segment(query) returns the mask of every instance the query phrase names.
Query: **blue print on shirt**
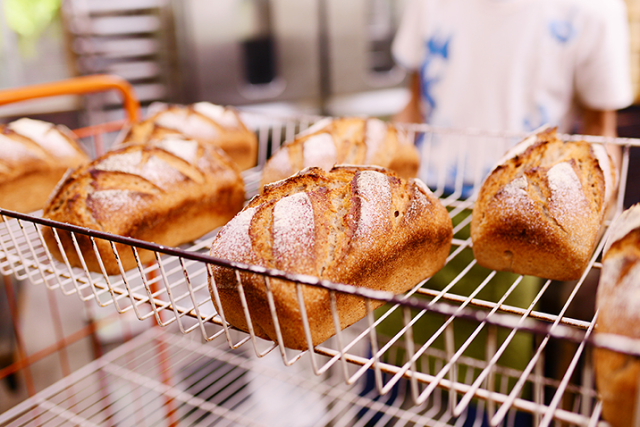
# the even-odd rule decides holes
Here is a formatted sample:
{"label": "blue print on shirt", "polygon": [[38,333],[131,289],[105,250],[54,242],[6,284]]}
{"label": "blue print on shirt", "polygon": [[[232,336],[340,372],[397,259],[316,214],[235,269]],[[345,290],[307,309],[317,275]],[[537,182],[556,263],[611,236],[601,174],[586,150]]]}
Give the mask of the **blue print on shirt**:
{"label": "blue print on shirt", "polygon": [[565,44],[572,40],[576,35],[577,31],[573,23],[569,20],[561,20],[560,19],[551,21],[549,25],[549,29],[553,38],[562,44]]}
{"label": "blue print on shirt", "polygon": [[537,105],[537,111],[524,119],[523,124],[525,131],[534,131],[542,126],[550,123],[550,115],[548,109],[542,105]]}
{"label": "blue print on shirt", "polygon": [[449,44],[452,38],[440,38],[433,36],[426,41],[426,56],[421,70],[422,80],[422,94],[425,101],[429,107],[429,117],[435,109],[437,103],[433,93],[434,86],[439,82],[442,76],[442,63],[448,61],[449,57]]}

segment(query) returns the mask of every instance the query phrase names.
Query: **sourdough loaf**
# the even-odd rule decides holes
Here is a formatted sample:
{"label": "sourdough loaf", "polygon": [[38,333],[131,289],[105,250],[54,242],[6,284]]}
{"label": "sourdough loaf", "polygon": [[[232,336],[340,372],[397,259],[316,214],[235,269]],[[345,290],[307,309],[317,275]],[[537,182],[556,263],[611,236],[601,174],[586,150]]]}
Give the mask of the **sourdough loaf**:
{"label": "sourdough loaf", "polygon": [[160,139],[167,135],[180,134],[187,138],[214,145],[226,152],[233,161],[237,163],[241,170],[246,170],[256,165],[257,159],[258,142],[256,134],[247,128],[237,110],[231,107],[225,107],[206,102],[200,102],[189,105],[154,104],[153,115],[143,121],[131,127],[124,138],[123,144],[143,144],[154,139]]}
{"label": "sourdough loaf", "polygon": [[[46,218],[123,236],[135,238],[168,246],[177,246],[194,240],[223,225],[241,209],[245,200],[244,183],[239,169],[222,151],[211,145],[174,137],[169,137],[144,145],[128,145],[109,152],[67,176],[60,184],[43,213]],[[108,240],[96,239],[107,274],[119,274],[120,270]],[[80,249],[90,270],[100,272],[100,266],[88,237],[76,234]],[[72,266],[82,266],[69,233],[59,230],[60,239]],[[131,248],[116,244],[125,271],[134,267],[136,263]],[[63,260],[51,230],[46,227],[44,236],[50,250],[58,260]],[[140,251],[141,263],[151,262],[154,258],[150,251]]]}
{"label": "sourdough loaf", "polygon": [[474,254],[479,264],[488,268],[558,280],[577,280],[584,271],[595,248],[602,231],[607,203],[615,193],[616,181],[615,167],[604,146],[583,141],[562,141],[553,128],[531,136],[513,148],[490,174],[483,184],[473,211],[471,234]]}
{"label": "sourdough loaf", "polygon": [[[406,181],[384,168],[358,166],[338,166],[327,172],[320,168],[308,168],[289,178],[266,186],[262,194],[253,198],[245,208],[221,230],[212,244],[211,255],[219,258],[318,277],[327,280],[397,293],[404,292],[438,271],[445,264],[452,241],[452,222],[446,209],[422,182],[416,179]],[[295,284],[271,278],[270,282],[285,346],[303,350],[307,345]],[[265,277],[241,272],[240,277],[255,333],[262,338],[276,340],[277,334],[268,304]],[[230,324],[244,331],[250,331],[243,310],[235,272],[227,268],[214,266],[211,271],[212,289],[216,289],[221,302],[218,310]],[[314,344],[322,343],[336,333],[331,309],[330,294],[326,289],[306,286],[302,290]],[[357,297],[340,293],[336,296],[341,328],[346,327],[366,316],[365,300]]]}
{"label": "sourdough loaf", "polygon": [[262,185],[286,178],[307,167],[320,167],[327,171],[337,164],[364,165],[374,165],[391,169],[404,179],[417,177],[420,161],[418,150],[406,134],[395,126],[374,118],[325,118],[297,136],[294,140],[287,143],[269,159],[264,168]]}
{"label": "sourdough loaf", "polygon": [[[597,293],[596,306],[598,313],[596,332],[620,335],[640,340],[640,203],[625,211],[612,226],[602,262],[602,269]],[[596,377],[599,396],[603,403],[602,409],[604,418],[614,427],[623,427],[635,425],[635,421],[640,415],[637,411],[638,388],[640,384],[640,360],[636,357],[602,348],[595,348],[594,355]]]}
{"label": "sourdough loaf", "polygon": [[26,118],[23,118],[0,126],[0,208],[27,213],[43,208],[57,183],[69,168],[75,168],[90,160],[70,130],[63,126]]}

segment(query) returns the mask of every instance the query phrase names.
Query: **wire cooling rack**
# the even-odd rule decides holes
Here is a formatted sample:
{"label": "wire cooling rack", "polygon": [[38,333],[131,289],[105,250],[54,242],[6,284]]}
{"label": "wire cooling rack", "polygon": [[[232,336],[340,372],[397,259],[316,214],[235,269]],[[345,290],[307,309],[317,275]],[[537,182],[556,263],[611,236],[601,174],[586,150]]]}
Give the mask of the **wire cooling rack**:
{"label": "wire cooling rack", "polygon": [[[214,425],[218,426],[387,425],[397,424],[431,426],[482,422],[486,409],[485,402],[480,402],[473,412],[465,411],[457,418],[452,416],[446,391],[438,388],[428,405],[418,406],[411,404],[410,392],[406,384],[383,397],[364,379],[353,386],[348,386],[332,373],[309,377],[304,369],[283,366],[278,359],[268,356],[259,360],[243,350],[230,351],[219,345],[205,345],[181,335],[153,328],[83,368],[0,416],[3,425],[12,426],[34,425],[47,426],[66,424],[90,426],[113,425]],[[444,352],[433,351],[431,356],[436,367],[446,364]],[[511,412],[511,420],[516,421],[516,414]]]}
{"label": "wire cooling rack", "polygon": [[[294,380],[317,390],[331,402],[328,406],[338,408],[335,393],[347,393],[352,407],[374,408],[385,417],[418,418],[417,425],[462,425],[469,416],[485,420],[491,425],[515,425],[522,415],[543,426],[556,422],[585,426],[602,424],[590,355],[593,345],[640,355],[637,341],[593,335],[596,314],[588,309],[606,232],[581,280],[561,283],[489,270],[475,264],[469,235],[470,213],[489,159],[496,158],[523,135],[437,129],[422,125],[405,127],[408,134],[419,146],[423,159],[420,175],[449,210],[456,232],[446,268],[401,296],[210,257],[207,253],[216,231],[184,247],[171,248],[46,220],[38,212],[27,215],[0,209],[0,273],[123,313],[134,313],[139,320],[152,319],[175,334],[167,334],[154,330],[79,371],[38,398],[15,408],[7,416],[19,418],[21,411],[47,410],[49,416],[100,423],[101,417],[117,417],[111,411],[131,417],[140,416],[138,411],[114,408],[125,403],[106,386],[96,390],[84,385],[88,378],[115,378],[128,384],[115,387],[119,390],[140,389],[145,396],[150,388],[178,406],[179,417],[216,416],[241,425],[254,423],[223,406],[188,392],[170,382],[159,386],[156,367],[137,364],[129,369],[113,363],[159,342],[179,352],[186,348],[197,357],[215,357],[233,365],[232,357],[250,358],[256,363],[276,357],[292,372],[304,362],[315,375],[310,378],[293,375]],[[254,334],[237,332],[215,309],[209,279],[211,265],[219,265],[263,276],[266,283],[275,278],[290,281],[297,287],[313,286],[327,289],[332,297],[331,312],[337,320],[335,297],[341,293],[356,295],[367,301],[367,315],[362,321],[344,330],[337,326],[334,338],[301,352],[288,349],[280,342],[263,341]],[[155,261],[116,275],[92,272],[53,259],[41,234],[44,226],[108,241],[117,253],[116,241],[132,251],[149,250],[155,253]],[[279,146],[319,118],[311,117],[279,117],[244,112],[245,119],[256,132],[260,143],[258,167],[244,173],[248,199],[258,192],[262,165]],[[569,138],[587,139],[594,144],[611,143],[623,147],[622,171],[618,193],[620,202],[624,199],[629,147],[640,146],[638,140],[593,138],[565,135]],[[78,396],[65,401],[60,394],[77,396],[68,384],[90,393],[89,402],[120,402],[88,414],[74,403]],[[170,357],[171,377],[194,364]],[[371,387],[372,399],[353,392],[365,384]],[[402,397],[385,406],[379,396],[398,396]],[[386,303],[374,311],[371,301]],[[273,306],[269,308],[277,326],[277,314]],[[308,321],[303,315],[310,344]]]}

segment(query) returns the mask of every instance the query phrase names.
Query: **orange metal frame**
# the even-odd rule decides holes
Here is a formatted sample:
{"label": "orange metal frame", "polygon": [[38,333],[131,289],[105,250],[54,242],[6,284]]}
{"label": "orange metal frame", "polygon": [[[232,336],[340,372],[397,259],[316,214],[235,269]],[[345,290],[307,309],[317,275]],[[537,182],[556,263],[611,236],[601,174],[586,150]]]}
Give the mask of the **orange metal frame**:
{"label": "orange metal frame", "polygon": [[[32,354],[28,354],[23,334],[20,325],[20,317],[17,290],[14,282],[10,276],[4,276],[6,298],[9,304],[10,314],[14,322],[13,329],[16,340],[17,354],[13,364],[0,369],[0,380],[18,372],[22,372],[28,395],[33,396],[37,391],[30,367],[36,363],[57,353],[60,360],[63,375],[72,374],[68,359],[67,347],[85,338],[91,337],[95,357],[102,355],[102,348],[97,339],[96,333],[98,329],[117,320],[119,314],[115,313],[97,322],[90,321],[88,325],[66,336],[63,329],[56,293],[47,291],[49,304],[56,342]],[[128,119],[72,130],[78,138],[93,137],[99,154],[102,150],[102,137],[105,133],[117,131],[130,124],[138,122],[141,118],[140,103],[131,84],[118,76],[108,75],[90,75],[59,81],[3,90],[0,91],[0,106],[8,104],[48,97],[72,95],[84,95],[107,91],[116,90],[121,94]],[[169,419],[173,418],[169,413]]]}
{"label": "orange metal frame", "polygon": [[[123,95],[124,107],[128,114],[129,122],[136,122],[140,120],[140,104],[131,84],[125,80],[117,76],[109,75],[92,75],[73,78],[54,82],[39,84],[4,90],[0,91],[0,105],[4,105],[29,100],[46,97],[69,95],[78,95],[94,93],[112,90],[117,90]],[[87,132],[87,136],[91,135]]]}

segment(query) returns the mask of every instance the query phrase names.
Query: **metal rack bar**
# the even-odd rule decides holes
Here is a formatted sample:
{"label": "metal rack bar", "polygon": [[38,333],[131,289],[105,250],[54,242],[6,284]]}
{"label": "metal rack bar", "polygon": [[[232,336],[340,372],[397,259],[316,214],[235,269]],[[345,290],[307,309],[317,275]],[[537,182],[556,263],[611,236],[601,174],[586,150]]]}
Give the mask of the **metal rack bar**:
{"label": "metal rack bar", "polygon": [[140,119],[140,105],[138,100],[130,83],[123,79],[112,75],[90,75],[61,81],[38,84],[26,86],[14,89],[8,88],[0,91],[0,105],[19,102],[37,98],[67,95],[81,95],[98,92],[116,90],[122,95],[124,102],[124,107],[128,114],[129,122],[138,122]]}
{"label": "metal rack bar", "polygon": [[[75,233],[88,235],[99,238],[107,238],[119,243],[125,243],[133,247],[150,250],[174,257],[206,264],[224,265],[233,269],[286,280],[305,285],[322,287],[343,293],[360,296],[369,299],[429,310],[462,318],[472,319],[507,328],[515,326],[515,322],[510,320],[507,315],[493,315],[489,316],[485,313],[468,310],[452,312],[452,307],[444,303],[438,303],[437,300],[448,294],[447,290],[454,286],[458,281],[452,281],[444,291],[426,291],[430,296],[435,294],[434,299],[428,303],[415,299],[338,283],[333,283],[308,276],[291,274],[281,271],[238,263],[234,263],[208,256],[197,251],[203,246],[199,245],[193,250],[169,248],[147,242],[87,229],[67,224],[0,209],[0,215],[45,226],[64,229]],[[98,281],[85,269],[85,279],[75,280],[93,291],[99,290],[132,299],[132,308],[147,303],[153,308],[172,309],[183,315],[203,321],[194,308],[173,307],[170,302],[160,300],[152,295],[139,295],[131,291],[109,283],[108,276],[102,275],[103,280]],[[533,322],[534,317],[529,316],[527,322],[522,326],[522,330],[539,334],[550,333],[554,336],[580,342],[584,334],[567,327],[572,326],[585,327],[584,322],[567,319],[563,316],[536,316],[541,320],[552,320],[563,323],[561,329],[551,328],[544,323]],[[19,257],[24,260],[18,264],[26,270],[40,269],[44,278],[54,272],[36,261],[30,261],[21,251],[21,245],[10,231],[11,241],[3,243],[3,259],[10,260],[11,251],[18,251]],[[619,342],[612,342],[609,348],[613,350],[621,350],[618,343],[625,340],[615,340]],[[478,303],[478,307],[484,308],[489,304],[472,297],[473,302]],[[205,319],[213,323],[221,323],[214,317]],[[33,253],[36,245],[29,243],[29,251]],[[150,267],[139,266],[140,271],[148,271]],[[45,247],[44,242],[38,241],[36,246]],[[634,354],[640,354],[640,345],[637,346]],[[71,277],[73,269],[68,269],[67,277]],[[594,344],[600,346],[605,345],[602,340]],[[450,301],[462,299],[448,296]],[[457,248],[456,251],[464,249],[464,245]],[[517,314],[522,314],[522,310],[515,310]],[[629,346],[625,344],[625,350],[629,351]],[[508,314],[514,310],[505,310]],[[6,246],[13,243],[13,248]],[[499,306],[503,311],[506,306]],[[97,299],[98,293],[92,296]]]}

